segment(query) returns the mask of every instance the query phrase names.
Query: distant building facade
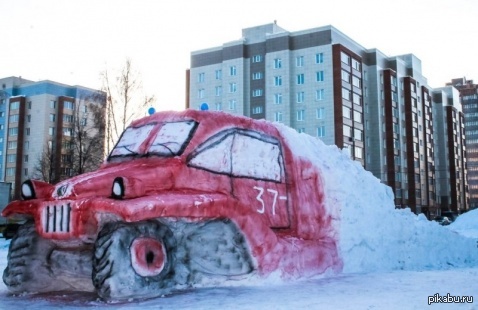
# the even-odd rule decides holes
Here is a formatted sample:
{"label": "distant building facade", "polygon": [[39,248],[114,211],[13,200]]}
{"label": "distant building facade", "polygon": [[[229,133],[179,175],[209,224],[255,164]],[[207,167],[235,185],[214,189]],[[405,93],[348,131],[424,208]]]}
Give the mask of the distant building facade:
{"label": "distant building facade", "polygon": [[456,87],[460,93],[461,102],[465,123],[466,147],[467,168],[467,172],[470,200],[470,209],[478,208],[478,84],[473,83],[473,80],[468,80],[465,78],[457,78],[451,80],[451,82],[446,85]]}
{"label": "distant building facade", "polygon": [[[98,129],[91,129],[97,127],[92,109],[105,104],[105,94],[99,91],[79,86],[70,86],[48,80],[36,82],[16,77],[0,78],[0,165],[0,180],[12,184],[13,197],[17,200],[20,196],[20,184],[28,178],[42,179],[48,182],[55,183],[74,174],[74,149],[80,134],[85,138],[89,135],[98,134]],[[103,153],[104,140],[97,145],[97,151]]]}
{"label": "distant building facade", "polygon": [[412,54],[389,57],[375,49],[366,49],[333,27],[328,26],[295,32],[289,32],[274,24],[243,29],[241,39],[215,47],[191,53],[191,67],[187,73],[187,107],[198,109],[206,104],[211,109],[284,123],[298,131],[318,137],[327,144],[334,144],[348,151],[351,158],[359,162],[383,182],[391,186],[395,194],[395,203],[398,208],[410,207],[414,213],[425,213],[431,218],[439,213],[440,207],[436,200],[436,173],[431,89],[421,71],[421,61]]}
{"label": "distant building facade", "polygon": [[433,89],[434,113],[436,116],[434,124],[437,149],[437,199],[442,211],[450,211],[454,213],[459,214],[465,211],[469,208],[469,196],[468,189],[467,172],[466,168],[467,164],[466,154],[467,150],[465,136],[465,120],[460,101],[459,92],[453,85],[440,88]]}

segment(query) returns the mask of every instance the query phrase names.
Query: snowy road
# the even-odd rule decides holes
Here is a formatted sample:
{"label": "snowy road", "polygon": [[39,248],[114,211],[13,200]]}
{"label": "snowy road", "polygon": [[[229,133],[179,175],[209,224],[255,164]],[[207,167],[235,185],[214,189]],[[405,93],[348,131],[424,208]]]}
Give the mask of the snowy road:
{"label": "snowy road", "polygon": [[[10,296],[3,282],[0,285],[0,309],[90,309],[94,308],[125,309],[276,309],[440,309],[478,309],[478,268],[459,268],[447,270],[413,271],[400,271],[381,273],[355,274],[341,275],[327,278],[308,280],[284,284],[272,283],[267,284],[210,288],[201,288],[157,299],[118,304],[106,304],[91,294],[80,294],[37,296]],[[449,292],[451,296],[473,296],[473,303],[457,304],[444,303],[428,305],[428,297],[437,294],[445,297]],[[8,242],[0,238],[0,269],[5,269]]]}

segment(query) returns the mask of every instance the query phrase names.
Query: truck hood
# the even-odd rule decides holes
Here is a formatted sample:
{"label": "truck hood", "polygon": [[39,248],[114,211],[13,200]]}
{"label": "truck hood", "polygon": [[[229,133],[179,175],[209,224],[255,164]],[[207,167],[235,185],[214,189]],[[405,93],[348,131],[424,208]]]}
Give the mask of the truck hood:
{"label": "truck hood", "polygon": [[123,184],[125,197],[123,198],[134,198],[151,192],[168,190],[174,187],[174,175],[173,171],[177,171],[184,165],[179,158],[172,158],[168,159],[160,158],[155,159],[151,158],[145,158],[122,163],[119,165],[112,165],[106,166],[94,172],[84,174],[62,181],[55,185],[50,197],[43,197],[46,199],[76,199],[90,197],[111,197],[115,180],[119,180]]}

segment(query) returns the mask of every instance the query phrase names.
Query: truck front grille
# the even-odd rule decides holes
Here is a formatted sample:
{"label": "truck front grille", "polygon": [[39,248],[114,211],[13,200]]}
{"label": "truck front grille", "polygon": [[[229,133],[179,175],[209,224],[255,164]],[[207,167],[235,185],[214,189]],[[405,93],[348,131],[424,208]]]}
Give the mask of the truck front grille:
{"label": "truck front grille", "polygon": [[44,233],[69,233],[71,224],[71,206],[69,202],[65,204],[53,205],[48,205],[43,208],[42,213],[42,227]]}

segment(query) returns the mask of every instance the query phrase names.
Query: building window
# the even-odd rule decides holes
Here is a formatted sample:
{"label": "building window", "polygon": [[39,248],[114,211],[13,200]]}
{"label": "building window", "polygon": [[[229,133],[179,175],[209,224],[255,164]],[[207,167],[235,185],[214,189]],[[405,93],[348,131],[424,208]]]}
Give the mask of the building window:
{"label": "building window", "polygon": [[304,121],[305,117],[305,110],[298,110],[297,113],[297,121]]}
{"label": "building window", "polygon": [[253,64],[254,63],[257,63],[262,61],[262,56],[260,55],[254,55],[252,59]]}
{"label": "building window", "polygon": [[9,128],[8,131],[8,135],[11,136],[17,136],[18,134],[18,127],[12,127],[14,128]]}
{"label": "building window", "polygon": [[348,118],[346,119],[351,119],[352,115],[351,114],[351,109],[345,106],[344,105],[342,109],[343,111],[343,117]]}
{"label": "building window", "polygon": [[351,97],[351,93],[350,90],[346,89],[347,88],[342,88],[342,98],[346,100],[350,101]]}
{"label": "building window", "polygon": [[2,124],[0,124],[0,130],[3,130],[4,129],[4,125]]}
{"label": "building window", "polygon": [[49,121],[51,122],[55,122],[56,118],[55,114],[50,114],[49,117]]}
{"label": "building window", "polygon": [[281,86],[282,84],[282,77],[280,76],[275,76],[274,79],[274,85],[277,86]]}
{"label": "building window", "polygon": [[343,52],[341,52],[341,59],[342,63],[349,65],[350,65],[350,56],[346,54]]}
{"label": "building window", "polygon": [[27,115],[27,122],[31,122],[31,115]]}
{"label": "building window", "polygon": [[305,128],[297,128],[297,132],[300,133],[305,133]]}
{"label": "building window", "polygon": [[56,101],[54,100],[50,100],[50,108],[55,109],[56,107]]}
{"label": "building window", "polygon": [[222,111],[222,103],[217,103],[215,104],[216,108],[216,111]]}
{"label": "building window", "polygon": [[352,82],[353,86],[358,87],[356,88],[361,88],[361,82],[360,78],[356,77],[357,76],[352,76]]}
{"label": "building window", "polygon": [[362,105],[362,99],[360,95],[355,93],[353,93],[353,103],[358,105]]}
{"label": "building window", "polygon": [[198,82],[201,83],[205,81],[205,74],[206,73],[202,72],[198,74]]}
{"label": "building window", "polygon": [[304,57],[302,56],[297,56],[296,59],[296,65],[297,67],[301,67],[304,66]]}
{"label": "building window", "polygon": [[283,116],[282,112],[275,112],[275,120],[274,118],[275,122],[282,122],[283,120]]}
{"label": "building window", "polygon": [[297,92],[296,97],[296,102],[299,103],[303,103],[305,100],[305,93],[303,92]]}
{"label": "building window", "polygon": [[7,168],[6,171],[6,176],[10,176],[8,177],[14,176],[15,172],[15,168],[9,167],[11,168]]}
{"label": "building window", "polygon": [[17,141],[8,141],[7,145],[7,149],[17,149]]}
{"label": "building window", "polygon": [[[63,115],[63,122],[66,123],[72,123],[73,121],[73,115],[70,115],[67,114]],[[55,115],[53,114],[52,114],[53,116]],[[54,117],[53,120],[54,122]]]}
{"label": "building window", "polygon": [[280,93],[276,93],[274,96],[274,103],[277,104],[282,104],[282,94]]}
{"label": "building window", "polygon": [[55,134],[55,128],[53,127],[49,127],[49,135],[52,136]]}
{"label": "building window", "polygon": [[32,102],[30,101],[28,101],[27,104],[28,109],[31,109],[32,105]]}
{"label": "building window", "polygon": [[355,149],[355,157],[361,159],[363,158],[363,149],[360,147],[356,146]]}
{"label": "building window", "polygon": [[74,104],[73,102],[65,101],[64,104],[64,108],[66,109],[73,110],[74,108]]}
{"label": "building window", "polygon": [[222,70],[215,70],[215,79],[217,80],[221,80],[222,78]]}
{"label": "building window", "polygon": [[315,60],[316,64],[319,64],[324,62],[324,57],[323,53],[317,53],[315,56]]}
{"label": "building window", "polygon": [[324,80],[324,71],[319,71],[317,72],[316,73],[316,81],[319,82],[323,82]]}
{"label": "building window", "polygon": [[16,161],[16,154],[7,154],[7,163],[15,163]]}
{"label": "building window", "polygon": [[12,114],[9,118],[9,122],[12,123],[18,122],[19,120],[19,115],[17,114],[13,115]]}
{"label": "building window", "polygon": [[297,84],[299,85],[304,84],[304,74],[298,74],[297,77]]}
{"label": "building window", "polygon": [[319,126],[317,129],[317,136],[320,137],[325,137],[325,126]]}
{"label": "building window", "polygon": [[3,112],[0,112],[0,117],[4,117],[5,116],[5,112],[1,111]]}
{"label": "building window", "polygon": [[24,155],[24,161],[26,164],[29,160],[29,155]]}
{"label": "building window", "polygon": [[231,99],[230,101],[229,99],[229,110],[236,110],[236,101],[235,99]]}
{"label": "building window", "polygon": [[324,119],[325,115],[325,108],[321,107],[322,108],[317,108],[316,113],[316,118],[319,119]]}
{"label": "building window", "polygon": [[87,105],[84,105],[83,108],[83,112],[86,113],[88,112],[88,108]]}
{"label": "building window", "polygon": [[354,136],[355,140],[363,141],[363,134],[362,130],[358,129],[354,129]]}
{"label": "building window", "polygon": [[262,72],[256,72],[252,74],[252,79],[254,80],[258,80],[262,79]]}
{"label": "building window", "polygon": [[222,94],[222,87],[220,86],[216,86],[215,88],[215,92],[216,96],[221,96]]}
{"label": "building window", "polygon": [[317,90],[316,91],[316,100],[324,100],[324,89],[319,89]]}
{"label": "building window", "polygon": [[262,96],[263,92],[262,89],[254,89],[252,93],[253,98],[254,97],[258,97]]}
{"label": "building window", "polygon": [[352,64],[352,68],[357,70],[359,71],[361,70],[361,66],[360,62],[352,58],[351,60]]}
{"label": "building window", "polygon": [[344,125],[343,126],[343,135],[345,136],[352,137],[352,128],[350,126]]}
{"label": "building window", "polygon": [[13,102],[11,102],[10,105],[10,110],[14,110],[19,109],[19,102],[17,101]]}
{"label": "building window", "polygon": [[81,127],[82,126],[86,126],[87,124],[87,118],[82,118],[80,122]]}
{"label": "building window", "polygon": [[198,89],[198,98],[200,99],[204,98],[205,94],[205,90],[203,89]]}
{"label": "building window", "polygon": [[354,117],[354,121],[358,123],[362,123],[362,114],[358,111],[354,111],[353,113]]}
{"label": "building window", "polygon": [[275,69],[282,68],[282,63],[281,58],[277,58],[275,59],[274,60],[274,67]]}
{"label": "building window", "polygon": [[342,80],[348,83],[350,83],[350,73],[349,73],[346,71],[342,70],[341,73]]}
{"label": "building window", "polygon": [[237,71],[236,66],[230,66],[229,71],[229,75],[231,76],[235,76],[237,75]]}
{"label": "building window", "polygon": [[229,92],[231,93],[235,93],[237,91],[237,87],[236,83],[229,83]]}
{"label": "building window", "polygon": [[262,113],[263,109],[262,106],[255,106],[257,107],[253,107],[252,112],[252,114],[258,114]]}
{"label": "building window", "polygon": [[72,128],[64,127],[63,130],[63,135],[66,136],[73,136],[73,132]]}
{"label": "building window", "polygon": [[24,168],[24,176],[28,176],[28,168]]}

